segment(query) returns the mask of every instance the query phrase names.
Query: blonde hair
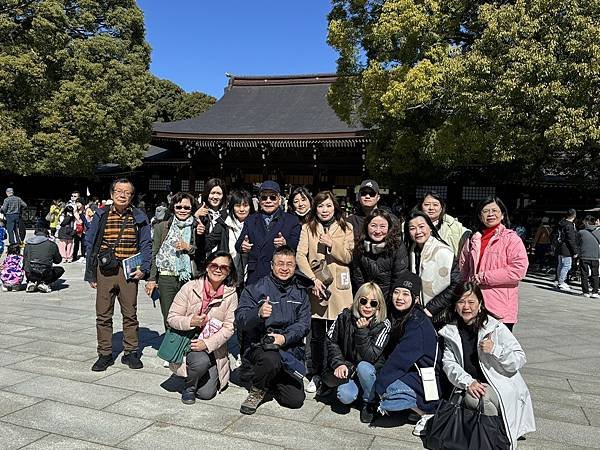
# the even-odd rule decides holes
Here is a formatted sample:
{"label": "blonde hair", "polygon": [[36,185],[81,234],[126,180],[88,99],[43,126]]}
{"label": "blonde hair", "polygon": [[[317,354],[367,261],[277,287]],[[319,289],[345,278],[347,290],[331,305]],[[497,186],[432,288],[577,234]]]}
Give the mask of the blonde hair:
{"label": "blonde hair", "polygon": [[374,298],[378,300],[378,307],[375,312],[374,316],[376,321],[381,322],[385,321],[387,317],[387,309],[383,293],[380,287],[376,284],[372,282],[366,282],[357,291],[354,297],[352,305],[352,313],[357,318],[361,318],[359,310],[361,298],[369,298],[370,293]]}

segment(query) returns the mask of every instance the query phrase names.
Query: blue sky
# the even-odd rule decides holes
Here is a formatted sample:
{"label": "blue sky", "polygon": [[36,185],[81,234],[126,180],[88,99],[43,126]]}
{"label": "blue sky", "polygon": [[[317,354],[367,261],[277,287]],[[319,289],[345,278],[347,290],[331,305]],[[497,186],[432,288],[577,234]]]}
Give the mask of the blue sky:
{"label": "blue sky", "polygon": [[228,1],[194,0],[137,0],[145,16],[147,39],[152,47],[151,72],[159,77],[171,80],[187,91],[201,91],[220,98],[227,83],[226,72],[238,75],[268,75],[335,72],[337,55],[326,43],[327,27],[326,15],[331,9],[330,0],[305,0],[301,1],[279,0]]}

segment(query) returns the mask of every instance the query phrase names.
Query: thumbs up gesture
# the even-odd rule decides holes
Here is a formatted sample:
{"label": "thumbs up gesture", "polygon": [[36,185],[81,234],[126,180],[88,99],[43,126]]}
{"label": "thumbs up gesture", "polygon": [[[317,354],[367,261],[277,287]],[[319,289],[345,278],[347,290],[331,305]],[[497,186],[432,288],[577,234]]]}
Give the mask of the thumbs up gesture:
{"label": "thumbs up gesture", "polygon": [[325,232],[319,236],[319,243],[320,243],[328,247],[328,248],[332,248],[333,244],[333,240],[327,231],[326,229]]}
{"label": "thumbs up gesture", "polygon": [[284,245],[286,245],[286,240],[281,233],[279,231],[276,237],[273,242],[275,247],[278,248]]}
{"label": "thumbs up gesture", "polygon": [[263,319],[267,319],[272,313],[272,306],[269,302],[270,299],[268,295],[259,309],[259,316]]}
{"label": "thumbs up gesture", "polygon": [[479,345],[482,352],[487,353],[489,353],[488,354],[492,352],[494,347],[494,343],[492,339],[492,333],[490,332],[482,339]]}
{"label": "thumbs up gesture", "polygon": [[241,245],[241,249],[243,253],[248,253],[251,251],[253,244],[250,243],[248,235],[245,235],[244,239]]}

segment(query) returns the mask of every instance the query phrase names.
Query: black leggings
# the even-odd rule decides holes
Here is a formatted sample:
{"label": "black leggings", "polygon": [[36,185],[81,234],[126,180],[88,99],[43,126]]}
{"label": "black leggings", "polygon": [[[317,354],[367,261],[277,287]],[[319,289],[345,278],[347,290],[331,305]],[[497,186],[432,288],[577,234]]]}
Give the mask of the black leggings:
{"label": "black leggings", "polygon": [[310,378],[316,375],[321,377],[327,366],[326,343],[327,331],[333,323],[331,320],[317,319],[312,318],[311,321],[311,338],[310,342],[311,352],[311,364],[310,368],[311,374]]}

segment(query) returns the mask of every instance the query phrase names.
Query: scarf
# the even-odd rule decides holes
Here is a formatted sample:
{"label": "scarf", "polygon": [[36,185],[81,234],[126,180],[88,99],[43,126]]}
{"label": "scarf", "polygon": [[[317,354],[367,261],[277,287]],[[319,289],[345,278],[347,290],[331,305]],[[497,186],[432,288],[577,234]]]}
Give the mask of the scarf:
{"label": "scarf", "polygon": [[201,310],[199,314],[205,313],[206,315],[208,307],[214,299],[218,298],[223,297],[224,293],[224,288],[225,286],[223,282],[216,291],[214,291],[208,277],[204,277],[204,286],[202,300],[202,305]]}
{"label": "scarf", "polygon": [[379,254],[385,251],[385,241],[379,242],[378,243],[369,241],[370,240],[366,240],[363,242],[364,248],[365,250],[375,255]]}
{"label": "scarf", "polygon": [[335,221],[335,216],[332,217],[332,218],[327,221],[323,221],[319,219],[319,221],[322,225],[325,230],[329,229],[331,226]]}
{"label": "scarf", "polygon": [[221,212],[220,210],[216,210],[208,209],[208,214],[209,222],[208,231],[206,234],[210,233],[213,229],[217,222],[217,221],[221,216]]}
{"label": "scarf", "polygon": [[159,270],[176,273],[180,281],[190,281],[192,274],[192,268],[190,256],[185,252],[180,252],[175,249],[175,244],[180,240],[187,243],[191,241],[192,225],[194,220],[193,215],[184,221],[180,221],[175,216],[166,237],[157,254],[156,259],[156,263]]}
{"label": "scarf", "polygon": [[493,227],[484,229],[482,233],[479,260],[478,268],[480,266],[482,257],[487,246],[494,235],[497,229],[500,224],[497,225]]}

